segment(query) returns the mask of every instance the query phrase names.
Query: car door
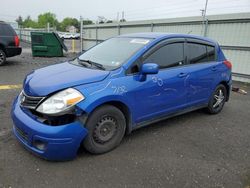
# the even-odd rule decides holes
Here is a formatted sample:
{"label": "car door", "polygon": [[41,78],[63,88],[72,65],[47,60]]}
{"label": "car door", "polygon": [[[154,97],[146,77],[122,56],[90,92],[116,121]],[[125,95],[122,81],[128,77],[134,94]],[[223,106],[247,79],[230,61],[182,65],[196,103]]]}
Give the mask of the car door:
{"label": "car door", "polygon": [[187,76],[185,69],[184,46],[184,40],[180,39],[176,40],[172,39],[172,40],[164,42],[150,49],[147,53],[143,55],[141,64],[150,63],[155,63],[159,65],[159,70],[158,74],[151,75],[147,75],[147,80],[137,83],[138,85],[135,90],[135,104],[138,109],[135,113],[135,117],[136,123],[148,120],[157,118],[184,108],[186,104],[186,87],[185,83]]}
{"label": "car door", "polygon": [[187,92],[187,96],[188,104],[192,106],[193,105],[206,104],[208,101],[211,94],[213,90],[214,81],[217,79],[218,73],[217,67],[218,63],[215,59],[216,59],[215,48],[212,44],[200,43],[196,41],[189,40],[185,45],[186,48],[186,52],[189,70],[187,71],[189,75],[188,80]]}

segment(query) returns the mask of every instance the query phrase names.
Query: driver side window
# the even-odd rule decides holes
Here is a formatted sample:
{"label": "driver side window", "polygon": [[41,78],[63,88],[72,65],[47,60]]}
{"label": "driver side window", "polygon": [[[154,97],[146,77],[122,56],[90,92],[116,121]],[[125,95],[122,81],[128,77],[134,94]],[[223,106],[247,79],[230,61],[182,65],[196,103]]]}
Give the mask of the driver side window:
{"label": "driver side window", "polygon": [[184,43],[182,42],[177,42],[179,43],[174,43],[168,44],[158,49],[151,54],[145,59],[143,63],[154,63],[158,64],[160,69],[167,68],[177,66],[184,64]]}

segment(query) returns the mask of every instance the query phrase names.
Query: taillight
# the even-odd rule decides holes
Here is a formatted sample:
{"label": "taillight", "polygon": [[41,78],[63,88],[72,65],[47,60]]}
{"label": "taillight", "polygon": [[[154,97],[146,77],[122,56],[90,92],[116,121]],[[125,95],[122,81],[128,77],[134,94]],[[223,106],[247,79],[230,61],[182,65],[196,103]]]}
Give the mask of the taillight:
{"label": "taillight", "polygon": [[14,38],[16,48],[17,47],[18,47],[20,43],[18,36],[15,36]]}
{"label": "taillight", "polygon": [[232,65],[230,61],[226,60],[223,62],[229,69],[232,69]]}

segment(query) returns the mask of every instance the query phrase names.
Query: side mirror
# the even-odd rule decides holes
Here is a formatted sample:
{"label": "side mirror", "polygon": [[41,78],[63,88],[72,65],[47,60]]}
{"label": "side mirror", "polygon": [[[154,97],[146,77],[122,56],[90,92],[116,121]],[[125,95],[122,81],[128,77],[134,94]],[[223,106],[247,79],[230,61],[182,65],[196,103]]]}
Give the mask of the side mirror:
{"label": "side mirror", "polygon": [[153,63],[145,63],[147,64],[143,64],[141,68],[140,75],[140,76],[139,80],[141,81],[145,81],[146,79],[146,75],[149,74],[157,74],[159,71],[159,66],[157,64]]}
{"label": "side mirror", "polygon": [[159,66],[157,64],[153,63],[145,63],[147,64],[143,64],[141,68],[141,74],[147,75],[148,74],[157,74],[159,71]]}

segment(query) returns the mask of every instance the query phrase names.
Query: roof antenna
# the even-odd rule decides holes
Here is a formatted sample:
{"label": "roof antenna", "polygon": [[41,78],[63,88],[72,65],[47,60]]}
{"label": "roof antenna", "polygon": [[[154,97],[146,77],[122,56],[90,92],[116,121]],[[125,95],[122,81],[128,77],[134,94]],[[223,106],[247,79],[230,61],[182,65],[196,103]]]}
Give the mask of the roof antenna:
{"label": "roof antenna", "polygon": [[193,33],[192,32],[192,30],[190,30],[187,34]]}

